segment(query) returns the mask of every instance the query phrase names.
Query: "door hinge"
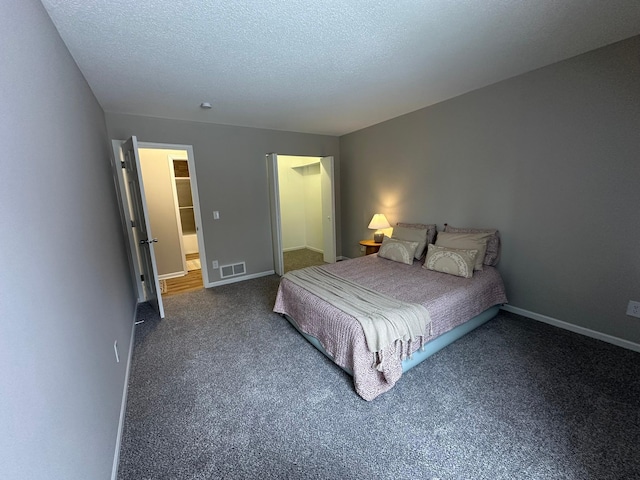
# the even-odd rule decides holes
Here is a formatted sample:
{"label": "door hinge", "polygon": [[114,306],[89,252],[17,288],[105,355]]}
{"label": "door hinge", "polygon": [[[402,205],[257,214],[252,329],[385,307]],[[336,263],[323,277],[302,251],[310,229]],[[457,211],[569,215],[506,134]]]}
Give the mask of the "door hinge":
{"label": "door hinge", "polygon": [[120,164],[121,164],[121,168],[124,169],[126,168],[125,162],[123,161],[121,161]]}
{"label": "door hinge", "polygon": [[133,220],[131,220],[131,226],[133,229],[136,225],[135,226],[135,221]]}
{"label": "door hinge", "polygon": [[144,278],[144,274],[142,274],[141,273],[140,278],[143,283],[145,279]]}

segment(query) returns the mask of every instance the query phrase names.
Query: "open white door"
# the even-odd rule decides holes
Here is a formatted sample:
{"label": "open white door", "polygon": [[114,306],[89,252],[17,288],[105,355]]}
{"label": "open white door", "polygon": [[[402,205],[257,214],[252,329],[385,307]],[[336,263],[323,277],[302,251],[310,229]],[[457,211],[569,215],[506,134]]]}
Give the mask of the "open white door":
{"label": "open white door", "polygon": [[134,236],[131,203],[128,197],[128,188],[125,182],[124,159],[121,147],[123,142],[116,140],[112,140],[113,155],[114,163],[114,178],[116,193],[122,210],[121,213],[123,224],[123,231],[129,247],[127,252],[132,278],[132,282],[135,288],[136,297],[138,302],[145,302],[145,297],[141,276],[140,264],[137,251],[137,241]]}
{"label": "open white door", "polygon": [[335,220],[335,201],[334,178],[334,156],[330,156],[321,158],[321,174],[322,220],[324,262],[329,263],[336,263],[336,243]]}
{"label": "open white door", "polygon": [[277,154],[266,154],[267,168],[267,173],[269,188],[269,196],[271,219],[271,224],[273,252],[274,268],[275,273],[281,276],[284,274],[284,264],[282,248],[282,236],[280,210],[280,199],[278,175],[278,163]]}
{"label": "open white door", "polygon": [[145,301],[149,302],[159,313],[161,318],[164,318],[164,313],[154,252],[153,243],[158,241],[152,235],[144,192],[144,187],[140,175],[141,170],[136,136],[130,138],[122,144],[121,149],[124,166],[123,175],[131,205],[131,217],[135,240],[142,276]]}

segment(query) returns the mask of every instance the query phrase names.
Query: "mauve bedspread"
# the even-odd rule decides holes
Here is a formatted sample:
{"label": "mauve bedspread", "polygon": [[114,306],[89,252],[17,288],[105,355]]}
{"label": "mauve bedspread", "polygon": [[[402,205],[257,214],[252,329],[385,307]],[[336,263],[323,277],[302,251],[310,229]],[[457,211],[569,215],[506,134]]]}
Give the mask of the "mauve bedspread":
{"label": "mauve bedspread", "polygon": [[[469,279],[427,270],[417,260],[412,266],[380,258],[376,254],[327,265],[323,267],[335,274],[353,281],[363,286],[406,302],[419,303],[428,310],[432,321],[432,339],[456,327],[494,305],[507,302],[502,278],[495,268],[487,266]],[[282,278],[273,311],[290,316],[303,332],[317,338],[338,365],[353,372],[355,391],[366,400],[372,400],[392,387],[402,375],[400,344],[385,354],[384,368],[379,372],[374,365],[374,356],[368,349],[361,325],[354,318],[320,299],[306,290]],[[421,346],[416,342],[411,349],[415,351]]]}

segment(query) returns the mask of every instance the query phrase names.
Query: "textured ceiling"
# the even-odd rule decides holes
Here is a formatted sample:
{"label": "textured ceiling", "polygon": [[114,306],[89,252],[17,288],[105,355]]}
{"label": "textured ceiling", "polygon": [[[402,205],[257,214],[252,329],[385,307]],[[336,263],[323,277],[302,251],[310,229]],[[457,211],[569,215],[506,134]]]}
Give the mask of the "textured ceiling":
{"label": "textured ceiling", "polygon": [[[347,133],[534,69],[640,33],[640,1],[634,0],[279,0],[41,0],[105,111],[187,120],[336,135]],[[212,102],[213,109],[206,111],[198,108],[202,101]]]}

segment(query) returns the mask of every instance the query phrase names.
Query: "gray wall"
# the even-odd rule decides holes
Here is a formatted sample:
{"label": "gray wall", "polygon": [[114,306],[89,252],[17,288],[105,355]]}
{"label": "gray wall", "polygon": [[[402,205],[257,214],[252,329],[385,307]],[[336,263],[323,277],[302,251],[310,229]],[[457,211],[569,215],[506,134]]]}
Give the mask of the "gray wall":
{"label": "gray wall", "polygon": [[[216,260],[223,265],[246,260],[247,274],[253,274],[273,270],[273,262],[265,155],[270,152],[285,155],[320,156],[334,156],[336,168],[336,186],[340,185],[339,139],[336,137],[163,119],[110,113],[105,113],[110,138],[123,140],[135,134],[139,141],[189,145],[193,145],[199,197],[203,223],[203,232],[210,282],[220,281],[219,272],[211,268],[211,261]],[[336,187],[336,211],[340,208],[340,190]],[[220,220],[213,221],[213,210],[220,211]],[[337,248],[340,253],[340,237],[338,231]],[[335,223],[340,224],[339,215]]]}
{"label": "gray wall", "polygon": [[[4,479],[109,479],[113,462],[135,302],[133,295],[110,166],[104,115],[44,9],[38,0],[10,0],[0,2],[0,136],[4,151],[1,160],[3,181],[0,193],[2,267],[0,277],[0,477]],[[115,363],[113,344],[118,340],[122,362]]]}
{"label": "gray wall", "polygon": [[503,254],[499,267],[505,280],[511,305],[631,341],[640,343],[640,320],[625,316],[628,299],[640,300],[640,213],[640,36],[628,40],[534,71],[342,137],[340,141],[342,186],[342,245],[344,256],[359,256],[358,240],[372,235],[366,227],[374,212],[384,212],[391,221],[419,221],[451,225],[500,228],[503,240]]}

